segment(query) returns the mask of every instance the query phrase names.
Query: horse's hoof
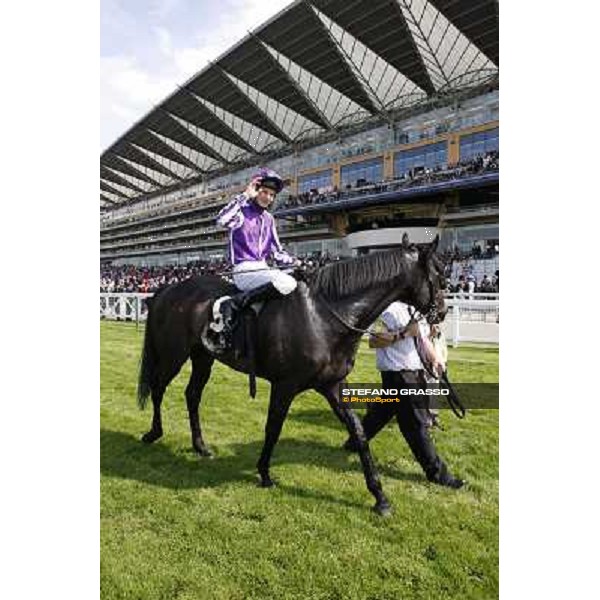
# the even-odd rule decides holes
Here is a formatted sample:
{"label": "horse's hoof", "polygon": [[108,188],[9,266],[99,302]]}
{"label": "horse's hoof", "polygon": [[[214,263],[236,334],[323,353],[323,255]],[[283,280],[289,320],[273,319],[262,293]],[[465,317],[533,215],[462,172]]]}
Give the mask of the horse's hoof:
{"label": "horse's hoof", "polygon": [[163,435],[163,431],[155,431],[151,430],[143,435],[141,438],[141,441],[148,444],[152,443],[159,439]]}
{"label": "horse's hoof", "polygon": [[462,488],[467,485],[467,481],[463,479],[454,478],[450,478],[452,479],[445,484],[448,488],[455,489],[457,490]]}
{"label": "horse's hoof", "polygon": [[214,453],[206,447],[196,448],[197,447],[194,448],[199,457],[211,459],[214,458]]}
{"label": "horse's hoof", "polygon": [[467,485],[467,480],[455,478],[451,476],[449,476],[441,480],[435,480],[429,481],[437,485],[442,486],[457,490],[462,488]]}
{"label": "horse's hoof", "polygon": [[377,504],[373,507],[373,511],[382,517],[389,517],[392,515],[393,511],[391,505],[388,503],[380,503],[382,504]]}
{"label": "horse's hoof", "polygon": [[276,487],[276,482],[268,476],[261,476],[258,486],[262,488],[269,488]]}

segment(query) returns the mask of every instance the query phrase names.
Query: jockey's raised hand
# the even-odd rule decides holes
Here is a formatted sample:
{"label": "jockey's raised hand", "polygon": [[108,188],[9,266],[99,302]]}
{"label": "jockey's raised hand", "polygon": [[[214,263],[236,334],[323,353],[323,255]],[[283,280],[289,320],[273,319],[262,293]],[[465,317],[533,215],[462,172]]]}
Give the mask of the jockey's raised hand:
{"label": "jockey's raised hand", "polygon": [[253,199],[257,197],[259,185],[261,181],[261,176],[255,176],[248,185],[243,194],[249,199]]}

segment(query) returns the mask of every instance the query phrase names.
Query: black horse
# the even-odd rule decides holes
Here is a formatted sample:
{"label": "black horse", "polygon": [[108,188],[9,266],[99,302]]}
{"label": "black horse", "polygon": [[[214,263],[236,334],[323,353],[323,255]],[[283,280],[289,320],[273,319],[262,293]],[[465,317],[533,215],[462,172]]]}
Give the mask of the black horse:
{"label": "black horse", "polygon": [[[336,415],[345,426],[359,451],[367,486],[376,499],[375,510],[381,514],[389,513],[390,506],[385,496],[359,420],[349,406],[340,399],[339,388],[352,369],[362,333],[392,301],[401,300],[413,306],[427,317],[430,322],[437,322],[445,316],[443,267],[435,255],[439,238],[421,248],[409,246],[407,240],[398,248],[328,265],[318,270],[289,296],[269,301],[258,315],[256,340],[256,374],[271,382],[270,401],[263,448],[257,466],[262,487],[274,485],[269,473],[270,460],[292,401],[303,390],[314,389],[325,397]],[[150,301],[138,386],[138,404],[143,408],[150,395],[154,408],[151,429],[141,439],[149,444],[162,437],[161,404],[166,388],[189,357],[192,362],[192,374],[185,390],[193,447],[200,455],[211,456],[202,436],[199,415],[202,392],[209,379],[214,358],[237,370],[248,373],[251,368],[246,359],[237,357],[233,350],[217,356],[202,341],[215,298],[235,292],[234,286],[217,276],[200,276],[166,287],[155,295]]]}

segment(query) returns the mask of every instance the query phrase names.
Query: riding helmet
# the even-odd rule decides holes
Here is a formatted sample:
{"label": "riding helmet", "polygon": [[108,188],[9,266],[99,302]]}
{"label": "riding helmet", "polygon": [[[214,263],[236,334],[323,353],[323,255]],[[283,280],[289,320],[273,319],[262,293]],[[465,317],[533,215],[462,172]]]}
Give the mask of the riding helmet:
{"label": "riding helmet", "polygon": [[259,186],[269,188],[267,189],[271,189],[276,193],[280,193],[284,186],[284,183],[282,179],[279,174],[269,168],[263,167],[253,176],[256,178],[260,178]]}

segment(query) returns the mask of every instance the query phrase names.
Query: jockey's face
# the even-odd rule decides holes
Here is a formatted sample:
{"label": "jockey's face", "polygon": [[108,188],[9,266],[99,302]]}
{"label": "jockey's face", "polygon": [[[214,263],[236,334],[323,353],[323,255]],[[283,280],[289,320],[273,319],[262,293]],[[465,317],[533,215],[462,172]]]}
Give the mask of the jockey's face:
{"label": "jockey's face", "polygon": [[275,191],[269,188],[265,187],[259,187],[258,192],[256,198],[256,202],[263,208],[268,208],[272,203],[275,197]]}

